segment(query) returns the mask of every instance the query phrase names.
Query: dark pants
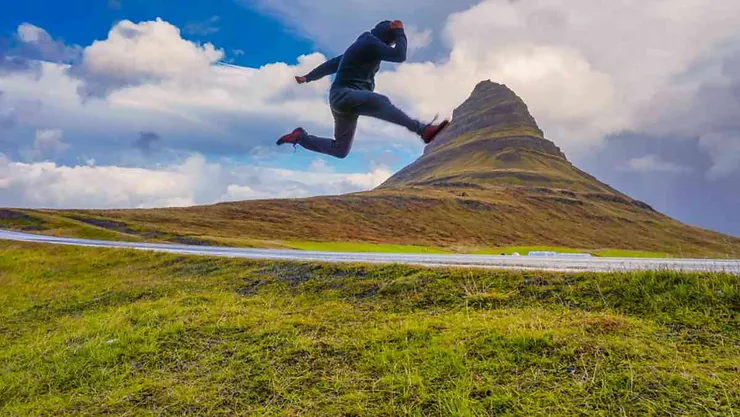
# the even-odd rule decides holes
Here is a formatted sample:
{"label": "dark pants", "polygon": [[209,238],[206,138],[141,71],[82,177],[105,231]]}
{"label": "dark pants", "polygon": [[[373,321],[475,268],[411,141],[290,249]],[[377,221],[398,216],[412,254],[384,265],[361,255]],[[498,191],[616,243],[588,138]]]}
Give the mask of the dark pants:
{"label": "dark pants", "polygon": [[343,88],[331,91],[330,98],[331,109],[335,122],[335,132],[334,139],[323,138],[306,134],[298,140],[298,144],[309,150],[339,158],[345,158],[351,150],[359,116],[369,116],[405,127],[414,133],[421,134],[424,126],[421,122],[412,119],[392,104],[388,98],[373,92]]}

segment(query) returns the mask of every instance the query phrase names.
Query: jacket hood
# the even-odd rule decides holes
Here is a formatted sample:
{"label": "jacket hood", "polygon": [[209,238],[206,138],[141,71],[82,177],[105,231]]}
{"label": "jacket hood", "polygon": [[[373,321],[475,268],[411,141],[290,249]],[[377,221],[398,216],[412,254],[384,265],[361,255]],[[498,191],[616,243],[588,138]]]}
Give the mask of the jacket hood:
{"label": "jacket hood", "polygon": [[391,21],[382,21],[376,25],[374,29],[370,30],[372,34],[384,42],[388,44],[392,43],[396,39],[395,34],[395,30],[391,26]]}

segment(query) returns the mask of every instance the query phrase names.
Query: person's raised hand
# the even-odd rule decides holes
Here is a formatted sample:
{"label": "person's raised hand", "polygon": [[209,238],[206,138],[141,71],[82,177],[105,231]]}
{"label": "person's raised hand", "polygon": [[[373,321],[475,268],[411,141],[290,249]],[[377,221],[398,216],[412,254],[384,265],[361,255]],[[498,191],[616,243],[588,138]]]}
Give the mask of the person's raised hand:
{"label": "person's raised hand", "polygon": [[298,84],[303,84],[307,82],[307,80],[305,76],[296,76],[295,79]]}
{"label": "person's raised hand", "polygon": [[391,22],[390,27],[393,29],[403,29],[404,27],[403,22],[399,20],[395,20]]}

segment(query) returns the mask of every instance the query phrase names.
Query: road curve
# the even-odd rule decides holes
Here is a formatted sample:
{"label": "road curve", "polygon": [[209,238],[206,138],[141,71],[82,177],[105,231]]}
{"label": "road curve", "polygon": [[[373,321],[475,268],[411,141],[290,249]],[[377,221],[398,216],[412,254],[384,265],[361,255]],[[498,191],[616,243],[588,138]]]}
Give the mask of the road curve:
{"label": "road curve", "polygon": [[62,245],[130,249],[180,254],[267,260],[306,261],[346,263],[404,264],[431,267],[467,267],[518,270],[542,270],[566,272],[618,272],[648,270],[668,270],[686,272],[722,272],[740,275],[740,260],[663,259],[615,258],[537,257],[528,257],[469,255],[454,254],[450,255],[316,252],[308,251],[213,247],[187,245],[161,244],[64,238],[0,230],[0,240],[31,242]]}

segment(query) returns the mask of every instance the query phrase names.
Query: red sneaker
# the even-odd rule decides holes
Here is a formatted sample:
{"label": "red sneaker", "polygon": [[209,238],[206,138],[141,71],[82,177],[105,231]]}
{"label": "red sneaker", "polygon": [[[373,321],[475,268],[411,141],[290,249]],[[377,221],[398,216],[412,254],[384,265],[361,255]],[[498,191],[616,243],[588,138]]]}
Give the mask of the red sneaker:
{"label": "red sneaker", "polygon": [[440,133],[449,125],[449,120],[445,120],[440,123],[436,125],[432,124],[426,126],[422,132],[421,136],[425,144],[431,143],[436,137]]}
{"label": "red sneaker", "polygon": [[292,132],[288,134],[281,137],[277,142],[278,146],[285,144],[289,144],[296,145],[300,137],[306,134],[306,132],[303,128],[299,127]]}

